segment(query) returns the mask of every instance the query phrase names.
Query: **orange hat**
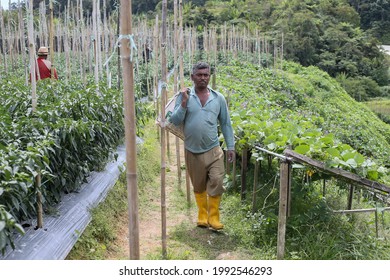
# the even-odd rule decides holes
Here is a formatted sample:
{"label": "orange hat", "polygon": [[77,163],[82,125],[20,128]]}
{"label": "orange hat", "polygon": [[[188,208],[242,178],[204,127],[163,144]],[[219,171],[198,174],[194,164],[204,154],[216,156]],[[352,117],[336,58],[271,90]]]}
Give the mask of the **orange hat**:
{"label": "orange hat", "polygon": [[38,51],[38,55],[48,55],[48,48],[46,47],[40,47]]}

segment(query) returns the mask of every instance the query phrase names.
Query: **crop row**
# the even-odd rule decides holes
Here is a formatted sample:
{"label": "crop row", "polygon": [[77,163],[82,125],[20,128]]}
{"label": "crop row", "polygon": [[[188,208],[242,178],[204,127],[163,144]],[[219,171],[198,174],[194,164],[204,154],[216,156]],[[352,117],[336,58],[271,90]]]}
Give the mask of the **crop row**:
{"label": "crop row", "polygon": [[[48,79],[38,82],[38,107],[35,113],[31,111],[31,95],[29,87],[16,81],[1,83],[0,98],[3,102],[0,106],[0,250],[5,250],[7,244],[13,246],[12,233],[15,228],[22,232],[19,223],[35,216],[37,205],[37,191],[41,192],[44,206],[49,206],[59,202],[64,192],[71,192],[78,189],[91,171],[101,169],[118,144],[122,141],[124,132],[122,96],[118,90],[110,89],[103,85],[96,86],[91,84],[85,85],[78,81],[74,81],[66,83],[59,82],[51,83]],[[142,122],[147,114],[143,105],[137,106],[138,119]],[[35,182],[37,174],[40,174],[42,183],[39,187]]]}

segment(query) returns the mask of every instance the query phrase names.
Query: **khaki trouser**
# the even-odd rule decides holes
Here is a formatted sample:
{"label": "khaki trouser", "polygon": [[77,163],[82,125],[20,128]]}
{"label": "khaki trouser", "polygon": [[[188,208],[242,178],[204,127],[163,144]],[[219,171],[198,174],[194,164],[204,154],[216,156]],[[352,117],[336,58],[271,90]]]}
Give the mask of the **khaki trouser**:
{"label": "khaki trouser", "polygon": [[218,146],[204,153],[196,154],[189,151],[185,150],[185,156],[186,166],[195,192],[201,193],[202,192],[207,191],[209,196],[214,196],[221,195],[225,190],[223,183],[224,176],[225,172],[224,163],[224,154],[220,146]]}

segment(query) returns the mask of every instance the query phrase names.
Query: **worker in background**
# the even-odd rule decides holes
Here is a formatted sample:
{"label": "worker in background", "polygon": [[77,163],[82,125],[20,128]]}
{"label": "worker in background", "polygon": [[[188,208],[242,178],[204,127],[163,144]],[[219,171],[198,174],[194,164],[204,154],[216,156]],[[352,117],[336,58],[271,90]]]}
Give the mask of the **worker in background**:
{"label": "worker in background", "polygon": [[[38,51],[37,65],[39,71],[36,72],[36,80],[50,78],[52,77],[52,66],[51,61],[47,60],[48,52],[48,48],[46,47],[40,47]],[[58,76],[55,68],[53,66],[53,78],[58,79]]]}

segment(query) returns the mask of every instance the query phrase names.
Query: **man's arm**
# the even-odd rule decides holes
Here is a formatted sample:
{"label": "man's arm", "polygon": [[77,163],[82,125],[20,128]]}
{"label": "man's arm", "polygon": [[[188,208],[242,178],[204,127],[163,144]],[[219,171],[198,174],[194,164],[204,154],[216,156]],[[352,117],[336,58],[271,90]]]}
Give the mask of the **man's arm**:
{"label": "man's arm", "polygon": [[170,117],[170,122],[177,126],[184,122],[187,108],[186,110],[188,99],[188,94],[181,91],[181,92],[176,99],[175,104],[174,110],[171,116]]}

